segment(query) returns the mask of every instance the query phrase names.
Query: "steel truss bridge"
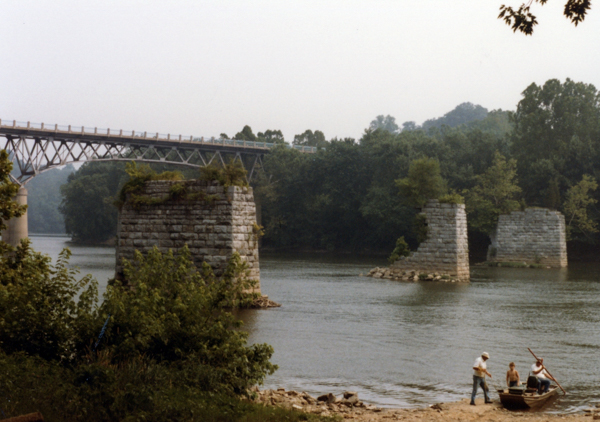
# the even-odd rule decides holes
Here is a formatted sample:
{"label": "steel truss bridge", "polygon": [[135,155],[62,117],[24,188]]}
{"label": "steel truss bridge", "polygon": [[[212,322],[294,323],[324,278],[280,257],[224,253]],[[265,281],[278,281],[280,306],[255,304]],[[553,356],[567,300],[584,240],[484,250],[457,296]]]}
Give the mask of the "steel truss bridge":
{"label": "steel truss bridge", "polygon": [[[7,121],[0,119],[0,148],[6,150],[20,171],[20,176],[11,176],[16,183],[24,185],[35,176],[45,171],[71,163],[90,161],[139,161],[151,163],[165,163],[196,167],[201,167],[213,164],[223,165],[229,160],[240,160],[248,172],[247,178],[250,182],[263,167],[263,157],[277,144],[239,140],[174,136],[170,134],[166,134],[93,128],[55,125],[46,125],[42,123]],[[306,153],[316,153],[316,147],[300,146],[295,145],[290,147]]]}

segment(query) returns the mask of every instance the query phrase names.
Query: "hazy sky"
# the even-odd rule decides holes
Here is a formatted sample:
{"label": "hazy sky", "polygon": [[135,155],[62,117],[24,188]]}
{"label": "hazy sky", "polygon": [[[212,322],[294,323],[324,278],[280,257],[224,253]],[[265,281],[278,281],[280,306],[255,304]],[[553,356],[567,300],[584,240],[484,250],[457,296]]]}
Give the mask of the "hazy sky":
{"label": "hazy sky", "polygon": [[280,128],[288,141],[306,129],[322,130],[327,137],[359,137],[377,114],[392,114],[399,124],[412,119],[420,124],[426,119],[441,116],[466,100],[490,109],[515,109],[521,93],[532,81],[541,84],[551,78],[570,78],[600,87],[600,10],[594,9],[577,29],[561,15],[565,0],[550,0],[547,5],[534,7],[540,23],[532,37],[516,34],[497,17],[500,4],[518,6],[522,0],[337,0],[300,1],[104,0],[0,0],[0,118],[6,119],[201,136],[218,136],[222,131],[232,136],[248,123],[255,132]]}

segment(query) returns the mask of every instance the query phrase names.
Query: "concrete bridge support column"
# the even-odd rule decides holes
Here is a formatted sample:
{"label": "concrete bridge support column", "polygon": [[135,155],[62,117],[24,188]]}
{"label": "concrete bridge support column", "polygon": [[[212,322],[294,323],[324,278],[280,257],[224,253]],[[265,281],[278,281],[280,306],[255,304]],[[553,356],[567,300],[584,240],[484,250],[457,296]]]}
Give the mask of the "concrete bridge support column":
{"label": "concrete bridge support column", "polygon": [[[3,241],[13,246],[17,246],[21,240],[28,237],[28,224],[27,211],[21,217],[13,218],[6,222],[7,228],[1,232]],[[16,201],[18,205],[27,205],[27,189],[21,186],[16,196]]]}

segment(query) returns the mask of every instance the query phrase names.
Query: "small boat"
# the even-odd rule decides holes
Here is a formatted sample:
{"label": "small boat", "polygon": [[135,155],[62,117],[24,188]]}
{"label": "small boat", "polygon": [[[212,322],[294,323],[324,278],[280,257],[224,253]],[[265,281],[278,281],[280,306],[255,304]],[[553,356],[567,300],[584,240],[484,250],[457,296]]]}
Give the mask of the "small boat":
{"label": "small boat", "polygon": [[523,385],[502,390],[497,390],[502,404],[506,409],[536,409],[541,407],[545,404],[552,398],[557,396],[559,389],[556,385],[551,385],[548,391],[540,395],[537,393],[537,389],[527,387]]}

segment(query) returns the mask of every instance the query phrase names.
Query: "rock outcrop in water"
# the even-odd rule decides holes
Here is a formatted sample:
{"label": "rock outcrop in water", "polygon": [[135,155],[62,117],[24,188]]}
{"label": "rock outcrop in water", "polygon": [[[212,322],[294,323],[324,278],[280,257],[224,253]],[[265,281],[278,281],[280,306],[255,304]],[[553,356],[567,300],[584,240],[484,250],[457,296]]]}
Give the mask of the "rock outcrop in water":
{"label": "rock outcrop in water", "polygon": [[431,273],[422,273],[415,270],[402,270],[396,268],[378,267],[370,270],[366,275],[375,278],[380,278],[399,281],[415,282],[420,281],[438,281],[455,283],[456,282],[469,281],[467,280],[460,280],[448,274],[435,272]]}

